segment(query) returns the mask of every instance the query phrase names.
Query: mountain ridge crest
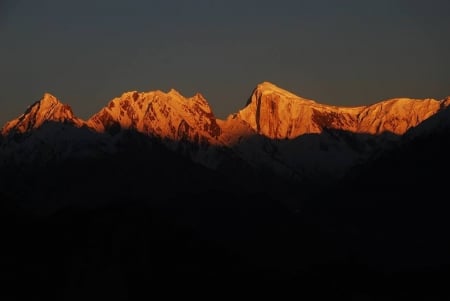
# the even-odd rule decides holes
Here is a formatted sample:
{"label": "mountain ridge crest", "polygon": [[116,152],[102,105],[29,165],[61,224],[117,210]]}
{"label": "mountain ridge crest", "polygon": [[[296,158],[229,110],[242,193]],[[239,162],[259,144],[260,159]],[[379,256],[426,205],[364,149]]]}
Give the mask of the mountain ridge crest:
{"label": "mountain ridge crest", "polygon": [[86,126],[97,132],[103,132],[112,127],[136,130],[143,133],[176,140],[182,137],[216,144],[218,137],[224,129],[233,127],[226,125],[236,119],[247,125],[256,133],[274,139],[292,139],[305,134],[320,133],[327,129],[335,129],[376,135],[387,131],[400,135],[450,105],[450,96],[440,101],[430,98],[423,99],[401,98],[388,99],[368,105],[350,107],[327,105],[294,94],[268,81],[263,81],[256,86],[244,107],[224,120],[217,118],[205,97],[199,92],[190,97],[186,97],[173,88],[166,92],[159,90],[145,92],[127,91],[108,102],[109,103],[85,121],[74,115],[70,106],[62,103],[58,98],[48,92],[44,93],[41,99],[33,104],[20,116],[6,123],[0,131],[3,136],[13,133],[23,133],[39,127],[46,121],[69,123],[77,127]]}

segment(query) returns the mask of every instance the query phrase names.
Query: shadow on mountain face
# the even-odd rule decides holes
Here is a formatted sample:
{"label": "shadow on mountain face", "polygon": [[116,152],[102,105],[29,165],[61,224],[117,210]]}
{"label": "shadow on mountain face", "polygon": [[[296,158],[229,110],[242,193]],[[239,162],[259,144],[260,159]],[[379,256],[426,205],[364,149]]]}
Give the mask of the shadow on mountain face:
{"label": "shadow on mountain face", "polygon": [[[229,148],[195,143],[183,140],[178,142],[148,136],[132,130],[125,130],[105,134],[95,133],[86,128],[77,128],[72,125],[55,122],[46,122],[43,126],[29,133],[11,135],[5,138],[5,143],[1,146],[3,151],[0,191],[17,199],[22,199],[28,207],[59,208],[69,205],[94,207],[103,203],[118,202],[131,202],[144,199],[151,202],[160,202],[173,197],[189,193],[229,192],[237,194],[269,192],[273,195],[291,187],[292,181],[277,176],[268,166],[261,168],[250,163]],[[202,156],[213,162],[214,169],[205,167]]]}
{"label": "shadow on mountain face", "polygon": [[[347,169],[358,163],[367,160],[370,156],[394,145],[398,137],[389,133],[376,136],[329,129],[320,134],[311,134],[288,140],[274,140],[258,135],[247,137],[231,147],[209,145],[204,142],[194,143],[186,140],[174,141],[148,136],[132,130],[108,130],[106,134],[95,133],[85,127],[79,128],[72,125],[55,122],[47,122],[39,128],[29,133],[6,136],[2,149],[8,149],[9,144],[14,146],[4,155],[0,178],[3,184],[2,192],[24,201],[31,207],[62,208],[69,205],[93,207],[113,202],[131,202],[144,199],[154,203],[189,193],[227,192],[238,196],[250,193],[267,193],[271,198],[285,201],[297,209],[300,203],[297,199],[304,199],[327,187],[343,175]],[[209,168],[210,161],[215,167]]]}
{"label": "shadow on mountain face", "polygon": [[[308,184],[287,182],[269,173],[262,173],[241,159],[225,152],[221,166],[216,172],[194,162],[184,156],[199,145],[184,144],[181,154],[170,150],[160,141],[129,131],[117,141],[119,152],[87,158],[65,160],[46,165],[10,166],[2,170],[3,199],[2,226],[3,247],[0,254],[4,270],[10,276],[5,295],[31,297],[41,299],[78,300],[87,296],[118,300],[139,298],[139,293],[156,283],[175,284],[197,282],[236,289],[237,285],[282,286],[300,296],[329,297],[347,299],[366,299],[410,297],[442,297],[449,270],[446,209],[446,202],[434,192],[445,187],[446,177],[431,177],[434,173],[447,171],[448,162],[442,159],[449,149],[448,133],[441,133],[411,141],[358,168],[328,191],[317,181]],[[289,188],[288,197],[297,201],[296,207],[288,206],[284,197],[277,198],[273,191]],[[303,189],[317,194],[304,197]],[[357,143],[352,149],[367,147]],[[317,137],[309,136],[304,138],[314,141]],[[326,135],[348,135],[334,132]],[[400,184],[407,178],[409,185]],[[20,290],[25,285],[30,290]]]}
{"label": "shadow on mountain face", "polygon": [[327,233],[338,243],[338,248],[359,263],[368,266],[370,270],[387,275],[396,283],[395,289],[417,293],[417,297],[421,298],[427,294],[442,298],[448,295],[444,288],[450,272],[450,241],[447,234],[450,229],[450,222],[447,215],[450,210],[446,195],[447,175],[450,163],[446,158],[450,150],[450,132],[447,128],[405,140],[396,148],[388,151],[370,161],[355,168],[345,177],[336,183],[333,188],[316,196],[305,204],[304,213],[306,218],[320,227],[322,233]]}

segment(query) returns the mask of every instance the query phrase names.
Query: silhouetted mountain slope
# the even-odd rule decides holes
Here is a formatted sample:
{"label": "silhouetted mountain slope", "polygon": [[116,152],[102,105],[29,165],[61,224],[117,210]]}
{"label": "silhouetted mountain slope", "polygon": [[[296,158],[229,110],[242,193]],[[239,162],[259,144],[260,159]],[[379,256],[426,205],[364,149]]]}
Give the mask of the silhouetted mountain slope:
{"label": "silhouetted mountain slope", "polygon": [[450,120],[449,109],[445,109],[406,133],[395,147],[381,153],[365,163],[355,167],[346,177],[343,181],[344,185],[347,182],[354,186],[354,190],[364,191],[374,186],[372,195],[385,193],[389,190],[393,196],[398,194],[404,198],[412,197],[416,195],[427,196],[432,196],[439,192],[437,188],[445,185],[445,175],[449,164],[446,155],[450,149]]}
{"label": "silhouetted mountain slope", "polygon": [[[447,109],[413,129],[404,137],[397,147],[382,153],[365,163],[355,168],[345,177],[336,183],[333,188],[322,192],[305,202],[303,209],[304,219],[315,224],[335,242],[340,254],[346,254],[360,264],[365,266],[374,274],[378,273],[386,275],[399,284],[393,284],[392,290],[403,290],[407,292],[417,292],[420,299],[427,291],[430,295],[446,296],[444,282],[448,280],[450,244],[447,234],[450,229],[450,223],[447,215],[450,209],[446,196],[447,174],[450,167],[450,163],[445,159],[450,150],[450,129]],[[417,135],[423,132],[427,135]]]}
{"label": "silhouetted mountain slope", "polygon": [[157,203],[161,202],[178,195],[197,192],[206,194],[210,191],[232,191],[238,193],[252,190],[252,184],[258,176],[245,168],[245,164],[241,163],[241,176],[249,175],[247,183],[239,182],[219,170],[213,171],[188,159],[181,155],[170,150],[158,140],[153,140],[141,134],[130,131],[122,133],[115,146],[117,150],[113,153],[106,153],[85,157],[71,157],[46,161],[44,165],[39,161],[33,161],[27,164],[18,165],[13,162],[6,162],[0,174],[3,191],[23,201],[23,205],[39,208],[52,210],[66,206],[95,207],[111,202],[126,203],[145,199]]}

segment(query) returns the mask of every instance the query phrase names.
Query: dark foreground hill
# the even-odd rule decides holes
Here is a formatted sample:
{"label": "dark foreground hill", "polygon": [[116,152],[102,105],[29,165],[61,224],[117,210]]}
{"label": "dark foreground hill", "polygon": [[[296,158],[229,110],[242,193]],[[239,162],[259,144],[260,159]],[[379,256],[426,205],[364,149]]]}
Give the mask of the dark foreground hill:
{"label": "dark foreground hill", "polygon": [[[447,217],[448,207],[445,195],[446,173],[449,164],[443,157],[450,149],[447,131],[406,143],[400,148],[384,154],[370,164],[362,166],[329,190],[318,191],[314,197],[302,197],[300,185],[291,186],[292,191],[298,188],[296,207],[284,199],[274,197],[267,193],[243,190],[238,186],[229,186],[228,177],[205,173],[201,167],[194,167],[178,156],[167,158],[188,170],[185,192],[162,198],[140,195],[124,200],[124,195],[108,196],[108,202],[93,206],[63,207],[51,212],[12,207],[18,200],[3,197],[2,224],[2,273],[8,275],[2,295],[38,299],[77,300],[82,299],[137,300],[168,287],[170,296],[179,287],[186,286],[200,290],[214,289],[217,295],[240,291],[244,288],[254,294],[282,289],[281,294],[294,291],[299,298],[316,299],[330,298],[346,300],[396,300],[401,299],[440,300],[447,296],[450,242],[446,235],[450,226]],[[207,179],[218,185],[210,189],[188,189],[192,183],[201,183]],[[82,188],[77,196],[82,201],[100,199]],[[64,186],[58,188],[50,200],[65,202]],[[132,184],[130,175],[127,182],[97,182],[106,187]],[[153,178],[149,175],[147,179],[162,184],[167,178]],[[102,170],[102,176],[114,178],[111,170]],[[159,170],[155,161],[150,160],[154,170]],[[126,164],[122,164],[120,171],[127,173]],[[181,183],[179,173],[173,183]],[[92,169],[93,179],[99,176]]]}

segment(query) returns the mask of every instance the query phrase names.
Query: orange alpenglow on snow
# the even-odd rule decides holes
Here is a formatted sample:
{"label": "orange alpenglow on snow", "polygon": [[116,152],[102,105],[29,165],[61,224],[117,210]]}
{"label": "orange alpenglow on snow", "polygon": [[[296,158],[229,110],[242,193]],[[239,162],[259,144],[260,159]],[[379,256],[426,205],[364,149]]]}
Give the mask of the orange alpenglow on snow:
{"label": "orange alpenglow on snow", "polygon": [[280,88],[268,82],[264,82],[258,85],[254,91],[246,107],[239,111],[234,117],[245,121],[258,133],[274,139],[295,138],[303,134],[320,133],[325,129],[333,129],[377,135],[385,132],[389,132],[400,135],[436,113],[443,107],[449,106],[448,102],[431,99],[421,100],[417,99],[399,98],[387,100],[369,106],[349,107],[340,107],[321,104],[314,101],[302,98]]}
{"label": "orange alpenglow on snow", "polygon": [[80,128],[85,122],[79,118],[75,117],[70,106],[63,104],[54,96],[48,93],[45,93],[42,99],[29,106],[25,112],[17,118],[5,124],[1,131],[1,135],[6,135],[12,132],[17,133],[23,133],[38,128],[43,125],[44,122],[49,121],[64,123],[70,123]]}
{"label": "orange alpenglow on snow", "polygon": [[88,120],[84,121],[76,117],[69,106],[61,103],[53,96],[46,93],[41,100],[30,106],[24,114],[5,124],[1,132],[4,136],[10,133],[22,133],[39,127],[46,121],[68,123],[77,127],[86,126],[97,132],[102,132],[120,129],[130,129],[147,135],[175,141],[182,140],[211,145],[233,145],[242,138],[258,134],[274,139],[292,139],[305,134],[320,133],[327,129],[341,130],[350,132],[377,135],[387,132],[400,135],[450,105],[449,97],[443,100],[398,98],[382,101],[369,106],[349,107],[341,107],[322,104],[300,97],[269,82],[263,82],[255,88],[245,107],[225,120],[217,119],[205,98],[199,93],[187,99],[177,91],[173,89],[166,93],[161,91],[139,92],[135,91],[127,92],[112,100],[108,104]]}
{"label": "orange alpenglow on snow", "polygon": [[103,132],[114,126],[119,126],[124,129],[132,129],[145,134],[173,140],[187,139],[192,141],[203,142],[207,142],[211,144],[218,144],[217,138],[221,133],[220,128],[217,124],[216,119],[209,105],[202,95],[198,93],[195,96],[188,98],[183,97],[180,93],[173,89],[166,93],[159,91],[154,91],[141,93],[134,91],[124,93],[121,97],[113,99],[108,105],[90,118],[86,124],[99,132]]}

